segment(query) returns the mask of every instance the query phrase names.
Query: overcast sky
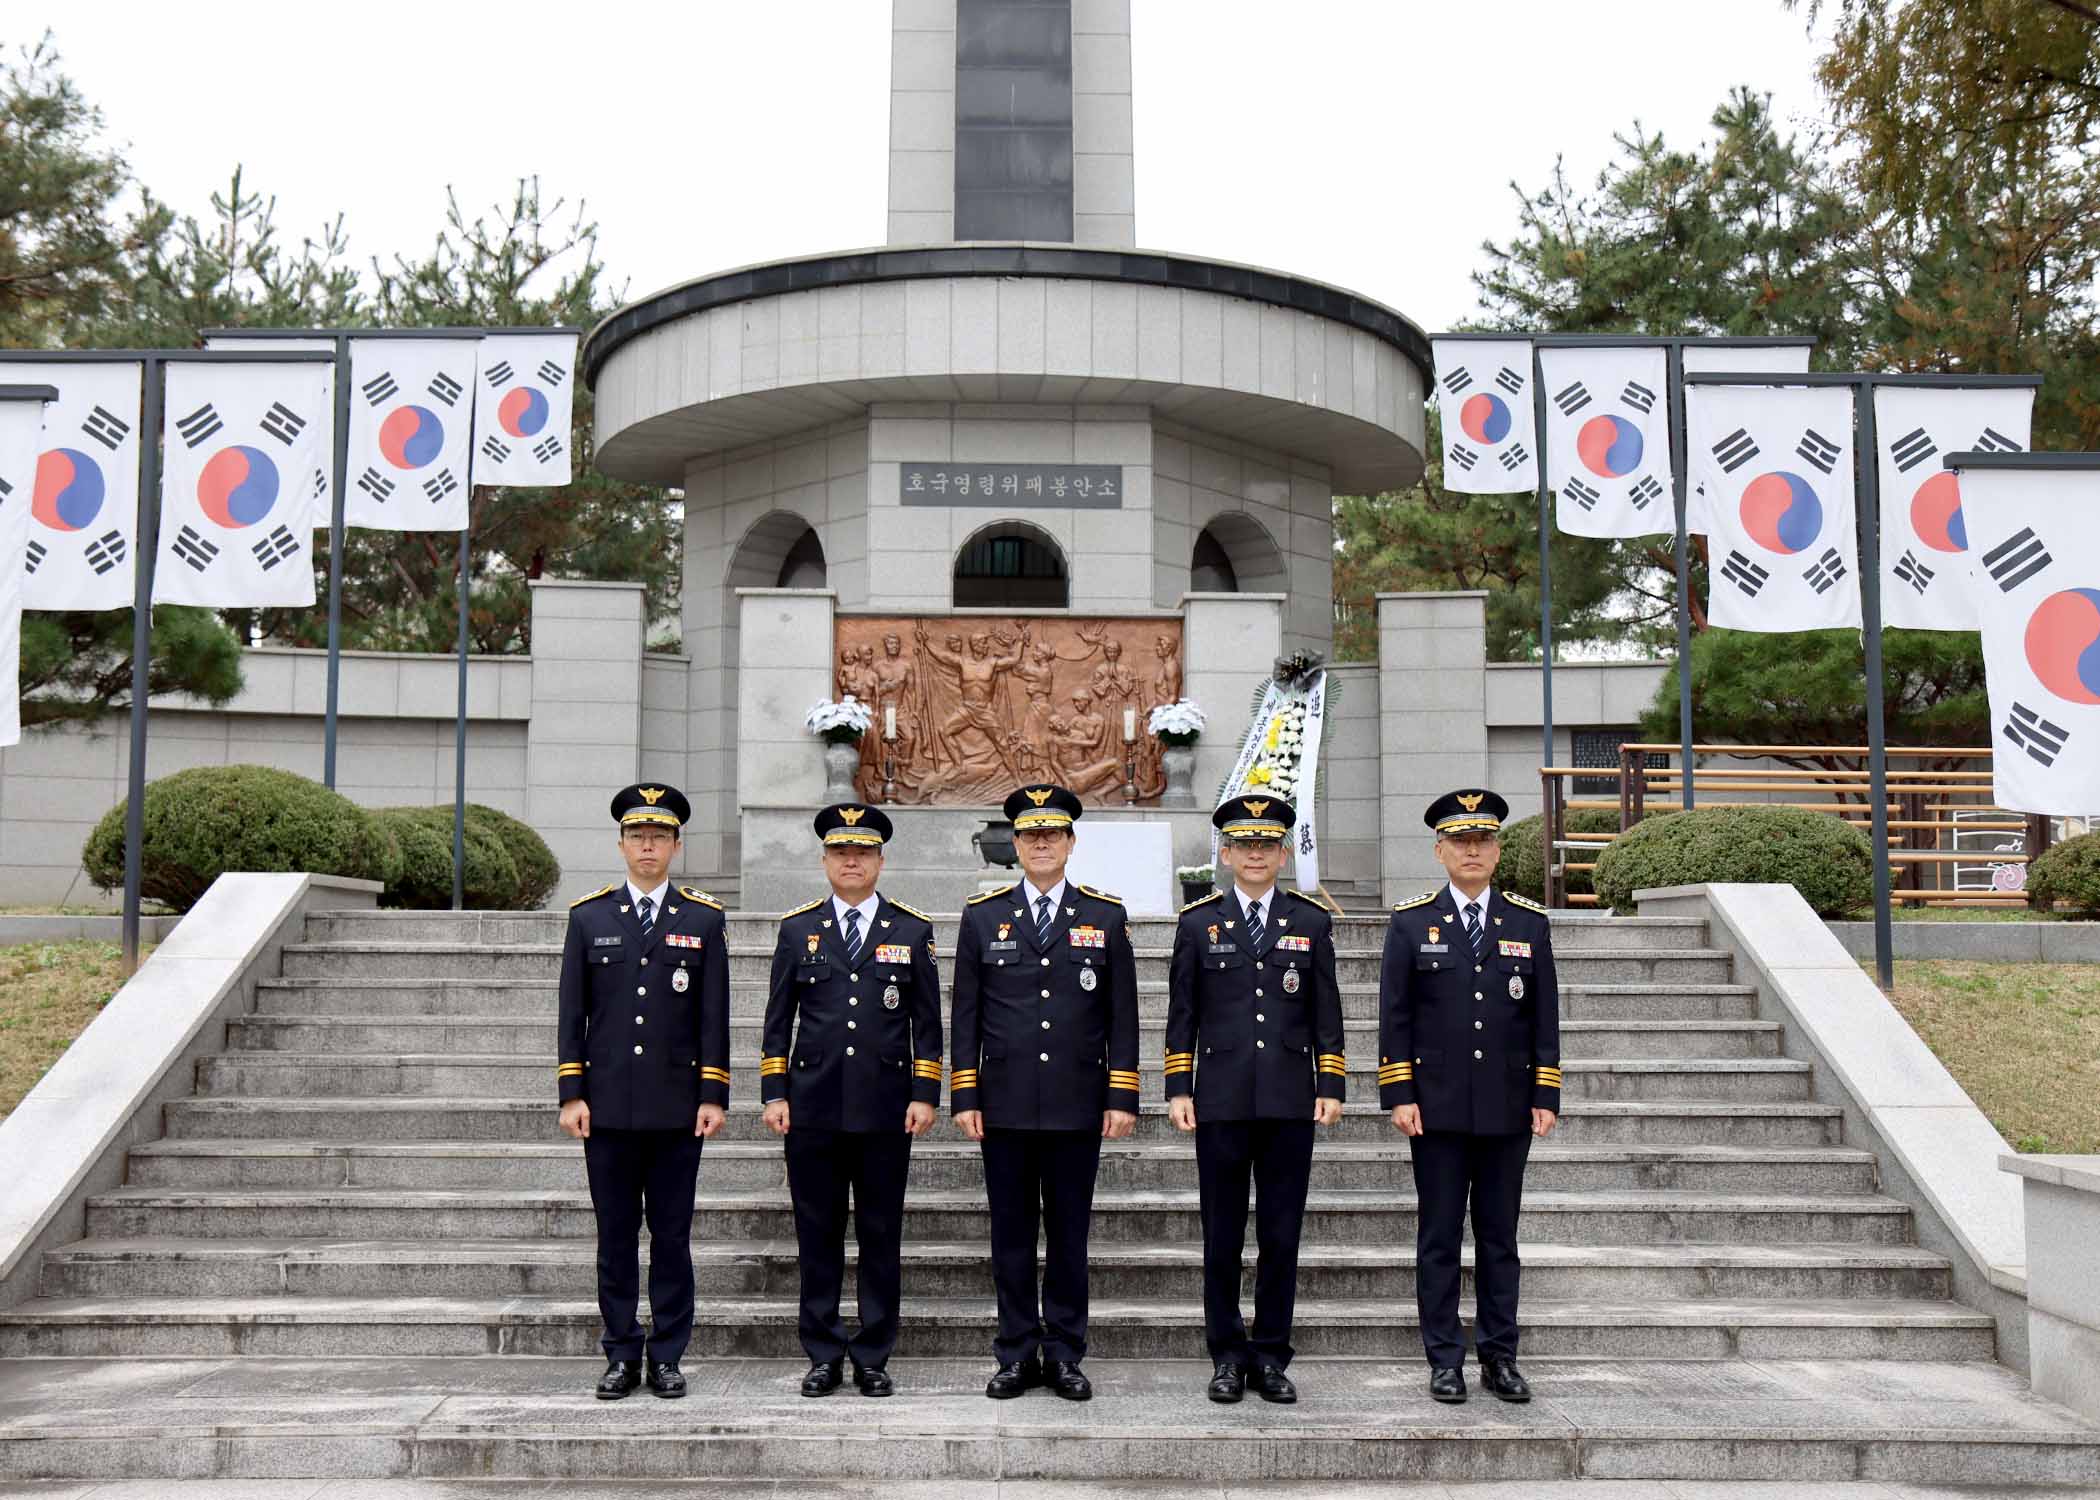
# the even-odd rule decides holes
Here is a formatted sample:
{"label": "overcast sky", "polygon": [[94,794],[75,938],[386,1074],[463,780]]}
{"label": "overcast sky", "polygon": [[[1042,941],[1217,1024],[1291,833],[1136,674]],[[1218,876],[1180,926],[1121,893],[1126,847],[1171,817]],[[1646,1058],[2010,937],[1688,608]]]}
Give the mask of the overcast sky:
{"label": "overcast sky", "polygon": [[[439,225],[448,184],[473,208],[504,198],[518,175],[537,172],[548,192],[586,201],[613,281],[632,295],[756,260],[879,244],[884,234],[889,0],[461,5],[371,0],[352,9],[217,0],[202,10],[144,5],[47,11],[66,65],[146,184],[184,211],[201,211],[236,163],[278,200],[278,225],[294,241],[343,211],[358,261],[422,247]],[[1598,7],[1525,0],[1428,4],[1415,0],[1133,0],[1138,239],[1142,245],[1265,265],[1338,283],[1391,305],[1432,331],[1469,315],[1480,242],[1511,236],[1516,211],[1508,183],[1542,186],[1558,153],[1586,186],[1634,118],[1684,145],[1705,138],[1712,108],[1739,82],[1772,94],[1782,120],[1811,127],[1819,112],[1803,18],[1772,0],[1618,0]],[[32,40],[23,6],[7,41]]]}

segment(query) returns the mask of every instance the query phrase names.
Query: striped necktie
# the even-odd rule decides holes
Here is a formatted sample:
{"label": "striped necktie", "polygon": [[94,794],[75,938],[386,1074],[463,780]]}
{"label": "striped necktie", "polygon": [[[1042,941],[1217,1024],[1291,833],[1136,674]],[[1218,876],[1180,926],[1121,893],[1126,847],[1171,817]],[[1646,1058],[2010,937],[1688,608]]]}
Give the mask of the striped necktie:
{"label": "striped necktie", "polygon": [[849,908],[845,914],[845,941],[849,965],[858,963],[863,938],[860,929],[861,914],[857,908]]}
{"label": "striped necktie", "polygon": [[1262,946],[1265,930],[1262,918],[1262,903],[1257,901],[1247,908],[1246,919],[1246,929],[1250,945],[1258,952]]}
{"label": "striped necktie", "polygon": [[1482,922],[1480,905],[1477,901],[1466,905],[1463,914],[1466,930],[1472,949],[1477,961],[1484,957],[1485,936]]}
{"label": "striped necktie", "polygon": [[636,909],[642,933],[645,937],[649,935],[653,928],[654,903],[651,897],[644,895],[638,898]]}
{"label": "striped necktie", "polygon": [[1038,896],[1036,903],[1037,941],[1039,947],[1047,946],[1050,935],[1052,916],[1052,907],[1048,896]]}

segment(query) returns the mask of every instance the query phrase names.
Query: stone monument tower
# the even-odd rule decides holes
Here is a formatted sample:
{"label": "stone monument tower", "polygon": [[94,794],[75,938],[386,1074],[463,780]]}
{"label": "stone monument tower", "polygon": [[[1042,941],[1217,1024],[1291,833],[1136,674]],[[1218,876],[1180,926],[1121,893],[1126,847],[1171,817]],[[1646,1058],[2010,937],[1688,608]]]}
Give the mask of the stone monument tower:
{"label": "stone monument tower", "polygon": [[[806,817],[825,795],[824,761],[800,722],[810,703],[849,690],[883,709],[856,781],[860,794],[946,814],[915,841],[944,851],[924,877],[946,907],[975,854],[953,846],[1001,780],[1079,776],[1116,816],[1153,817],[1160,783],[1141,715],[1167,692],[1187,693],[1215,715],[1194,779],[1199,802],[1218,784],[1249,692],[1278,651],[1331,641],[1332,495],[1404,487],[1421,473],[1429,352],[1424,334],[1401,314],[1357,294],[1275,270],[1137,249],[1129,0],[894,0],[887,245],[708,274],[623,307],[589,334],[582,362],[596,393],[596,461],[608,474],[682,488],[687,506],[682,661],[684,713],[644,731],[656,775],[682,770],[694,807],[686,869],[741,874],[745,905],[761,908],[806,886]],[[1201,845],[1202,810],[1177,814],[1176,847]]]}

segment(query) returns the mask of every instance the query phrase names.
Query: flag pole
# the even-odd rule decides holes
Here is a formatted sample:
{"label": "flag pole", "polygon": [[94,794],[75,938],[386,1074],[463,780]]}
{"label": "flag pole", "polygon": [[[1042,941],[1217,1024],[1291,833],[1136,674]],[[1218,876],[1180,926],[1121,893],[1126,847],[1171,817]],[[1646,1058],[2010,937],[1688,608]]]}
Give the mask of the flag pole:
{"label": "flag pole", "polygon": [[328,599],[324,734],[324,785],[331,790],[336,789],[340,676],[342,584],[346,543],[346,495],[349,448],[350,374],[349,336],[338,334],[335,343],[334,382],[333,481],[329,540],[330,556]]}
{"label": "flag pole", "polygon": [[[1531,343],[1534,419],[1537,515],[1538,519],[1542,691],[1541,704],[1542,732],[1541,769],[1553,766],[1554,760],[1553,681],[1553,641],[1551,607],[1550,538],[1551,527],[1548,503],[1545,397],[1540,346],[1536,340]],[[1548,848],[1544,853],[1549,865],[1554,851]]]}
{"label": "flag pole", "polygon": [[1893,989],[1891,879],[1888,837],[1887,782],[1880,576],[1879,515],[1879,446],[1874,402],[1875,378],[1865,374],[1855,383],[1857,438],[1855,455],[1863,643],[1865,658],[1865,702],[1868,734],[1870,815],[1872,829],[1875,951],[1877,983],[1885,995]]}
{"label": "flag pole", "polygon": [[1692,686],[1692,644],[1688,526],[1688,432],[1685,406],[1683,341],[1672,339],[1667,346],[1670,417],[1672,483],[1674,505],[1681,774],[1681,807],[1688,812],[1695,807]]}
{"label": "flag pole", "polygon": [[163,360],[149,356],[142,360],[142,400],[134,564],[133,641],[125,829],[124,891],[121,925],[124,970],[134,975],[140,964],[143,857],[143,804],[149,716],[152,585],[156,558],[164,368]]}
{"label": "flag pole", "polygon": [[470,401],[467,438],[468,466],[468,496],[466,522],[459,533],[458,596],[457,695],[455,730],[455,785],[453,842],[453,911],[464,911],[465,812],[466,742],[468,693],[469,606],[471,509],[475,486],[472,482],[472,461],[474,449],[474,406]]}

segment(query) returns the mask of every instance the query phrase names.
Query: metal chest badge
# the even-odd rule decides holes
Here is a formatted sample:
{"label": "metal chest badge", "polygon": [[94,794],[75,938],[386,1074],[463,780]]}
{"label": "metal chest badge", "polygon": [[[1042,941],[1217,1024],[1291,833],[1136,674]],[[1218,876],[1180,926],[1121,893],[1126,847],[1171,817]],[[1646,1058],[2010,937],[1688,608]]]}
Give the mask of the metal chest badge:
{"label": "metal chest badge", "polygon": [[811,955],[818,952],[820,940],[818,934],[812,933],[807,936],[807,950]]}
{"label": "metal chest badge", "polygon": [[682,994],[688,990],[690,985],[690,978],[688,970],[682,966],[672,970],[671,985],[673,991]]}
{"label": "metal chest badge", "polygon": [[1508,991],[1511,998],[1520,1001],[1525,995],[1525,987],[1521,976],[1511,975],[1508,981]]}
{"label": "metal chest badge", "polygon": [[883,991],[882,1000],[885,1009],[894,1010],[899,1007],[901,999],[899,987],[894,984],[888,984]]}
{"label": "metal chest badge", "polygon": [[1096,988],[1098,982],[1095,970],[1091,967],[1082,967],[1079,971],[1078,982],[1082,990],[1090,992]]}
{"label": "metal chest badge", "polygon": [[1433,924],[1428,928],[1427,939],[1430,944],[1435,944],[1439,942],[1440,936],[1440,928]]}
{"label": "metal chest badge", "polygon": [[1282,981],[1281,987],[1286,994],[1296,994],[1299,990],[1301,981],[1299,971],[1293,967],[1286,969]]}

